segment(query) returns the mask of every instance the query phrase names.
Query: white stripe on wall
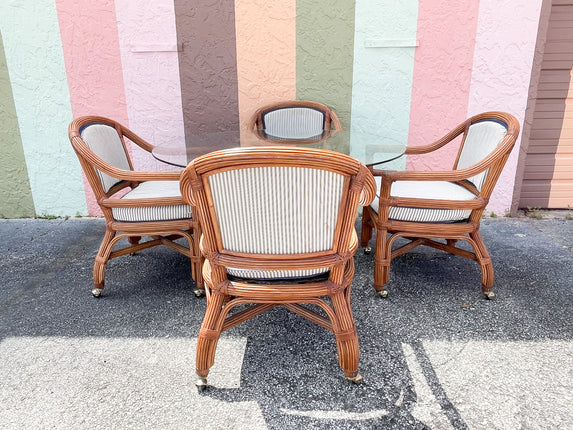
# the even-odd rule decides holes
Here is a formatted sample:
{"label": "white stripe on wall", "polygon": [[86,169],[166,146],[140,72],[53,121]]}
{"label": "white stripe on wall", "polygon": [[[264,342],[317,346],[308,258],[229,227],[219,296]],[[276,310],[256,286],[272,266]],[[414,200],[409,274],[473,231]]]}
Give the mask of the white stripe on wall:
{"label": "white stripe on wall", "polygon": [[[415,43],[404,43],[416,40],[418,0],[405,0],[401,2],[381,2],[374,0],[356,0],[353,78],[351,127],[351,155],[363,160],[367,146],[378,143],[364,138],[364,132],[380,135],[382,144],[404,144],[408,137],[411,91],[413,78]],[[392,166],[397,169],[405,169],[405,158]]]}

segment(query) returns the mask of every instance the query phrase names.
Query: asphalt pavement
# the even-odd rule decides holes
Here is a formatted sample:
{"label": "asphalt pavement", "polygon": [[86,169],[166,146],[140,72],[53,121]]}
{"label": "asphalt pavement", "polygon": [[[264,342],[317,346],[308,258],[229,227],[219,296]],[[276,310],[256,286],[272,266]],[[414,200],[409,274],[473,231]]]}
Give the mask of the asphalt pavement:
{"label": "asphalt pavement", "polygon": [[338,365],[333,334],[280,307],[222,333],[209,377],[210,388],[201,393],[196,390],[194,368],[196,339],[205,308],[205,299],[193,296],[189,260],[163,246],[113,260],[107,265],[105,290],[99,300],[91,296],[93,260],[104,231],[104,220],[89,218],[0,220],[0,429],[483,429],[573,429],[573,220],[519,218],[484,219],[481,231],[492,258],[495,272],[495,300],[486,300],[481,293],[479,268],[475,262],[421,247],[392,261],[388,299],[379,298],[372,289],[373,256],[357,251],[352,303],[360,344],[360,371],[365,381],[358,386],[347,381]]}

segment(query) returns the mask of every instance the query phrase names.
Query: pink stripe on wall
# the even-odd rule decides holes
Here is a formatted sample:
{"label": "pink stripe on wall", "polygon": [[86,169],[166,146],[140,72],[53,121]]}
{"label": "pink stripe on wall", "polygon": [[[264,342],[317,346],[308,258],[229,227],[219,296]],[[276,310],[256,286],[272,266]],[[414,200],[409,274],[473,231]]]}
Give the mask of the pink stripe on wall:
{"label": "pink stripe on wall", "polygon": [[271,0],[264,2],[254,2],[246,0],[235,0],[237,65],[240,123],[243,129],[253,112],[260,106],[282,100],[294,100],[296,96],[296,0]]}
{"label": "pink stripe on wall", "polygon": [[[87,2],[78,2],[74,0],[56,0],[57,9],[73,116],[94,115],[106,116],[127,125],[127,112],[116,18],[114,0],[102,0]],[[89,215],[102,215],[89,185],[83,177]]]}
{"label": "pink stripe on wall", "polygon": [[[468,110],[471,115],[485,111],[498,110],[508,112],[516,116],[523,128],[538,29],[542,0],[529,0],[525,2],[518,2],[491,0],[480,0],[478,29],[475,47],[474,65],[471,80],[471,97],[468,103]],[[521,137],[517,139],[513,152],[507,162],[490,199],[488,210],[500,215],[510,209],[512,201]]]}
{"label": "pink stripe on wall", "polygon": [[[155,145],[165,143],[184,146],[185,142],[182,107],[174,7],[173,0],[123,0],[116,3],[117,22],[125,88],[130,129],[144,139]],[[132,149],[134,168],[138,170],[166,170],[175,168],[156,160],[147,152],[135,146]]]}
{"label": "pink stripe on wall", "polygon": [[[408,145],[420,145],[430,143],[439,138],[466,119],[478,14],[479,1],[471,0],[461,0],[456,2],[445,0],[419,0],[417,39],[419,43],[415,55]],[[457,148],[444,148],[433,155],[414,157],[407,161],[407,169],[427,170],[450,169],[454,163]]]}

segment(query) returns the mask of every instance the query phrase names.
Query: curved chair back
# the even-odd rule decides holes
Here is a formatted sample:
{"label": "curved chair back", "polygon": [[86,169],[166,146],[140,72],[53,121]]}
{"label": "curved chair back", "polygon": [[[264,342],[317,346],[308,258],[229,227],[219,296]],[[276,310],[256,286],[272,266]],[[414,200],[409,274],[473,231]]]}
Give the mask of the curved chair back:
{"label": "curved chair back", "polygon": [[[123,136],[131,136],[131,139],[142,140],[115,121],[108,118],[97,116],[83,116],[71,121],[68,131],[70,141],[79,159],[87,179],[98,201],[101,198],[109,195],[110,190],[117,191],[114,187],[123,183],[122,179],[118,178],[117,172],[124,171],[133,171],[133,166]],[[151,145],[143,141],[143,147]]]}
{"label": "curved chair back", "polygon": [[263,107],[257,110],[251,119],[248,127],[252,130],[263,130],[266,135],[275,139],[292,140],[298,140],[315,139],[321,136],[325,130],[341,130],[342,126],[335,112],[327,106],[321,103],[309,101],[288,101],[271,104]]}
{"label": "curved chair back", "polygon": [[[467,168],[472,166],[483,160],[495,150],[503,140],[508,133],[508,123],[495,119],[483,119],[473,122],[469,126],[460,150],[459,156],[456,162],[455,169],[457,170]],[[488,169],[468,179],[477,187],[478,191],[482,189],[487,177]],[[506,149],[511,150],[512,146],[507,148],[502,148],[502,151]]]}
{"label": "curved chair back", "polygon": [[[101,161],[119,169],[128,170],[133,170],[132,164],[126,147],[122,137],[113,123],[109,122],[88,122],[80,126],[78,130],[79,135],[86,146],[93,154],[101,159]],[[107,192],[120,181],[99,169],[95,170],[105,192]],[[85,148],[80,148],[80,152],[85,154]],[[76,147],[82,144],[76,141]]]}
{"label": "curved chair back", "polygon": [[[351,157],[331,151],[290,148],[260,148],[252,149],[239,148],[207,154],[193,161],[182,174],[182,195],[189,201],[195,201],[204,234],[204,246],[208,254],[227,255],[226,266],[229,274],[249,278],[288,278],[313,275],[329,270],[316,265],[315,257],[332,259],[342,248],[347,250],[364,180],[369,177],[374,188],[373,180],[365,166]],[[293,267],[289,257],[299,257],[301,267]],[[245,258],[259,268],[253,271],[251,263],[245,264]]]}

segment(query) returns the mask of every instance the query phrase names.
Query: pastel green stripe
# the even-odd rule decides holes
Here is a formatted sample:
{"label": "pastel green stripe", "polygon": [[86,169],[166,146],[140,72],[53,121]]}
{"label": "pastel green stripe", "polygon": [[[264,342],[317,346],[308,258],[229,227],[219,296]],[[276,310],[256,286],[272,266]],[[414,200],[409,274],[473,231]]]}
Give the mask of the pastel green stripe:
{"label": "pastel green stripe", "polygon": [[297,99],[307,99],[325,103],[336,111],[345,129],[349,129],[352,92],[353,45],[354,31],[354,0],[297,0],[296,39],[296,93]]}
{"label": "pastel green stripe", "polygon": [[[369,152],[377,152],[374,148],[376,144],[407,144],[417,26],[418,0],[403,0],[399,2],[382,2],[375,0],[356,0],[356,33],[354,39],[354,66],[351,129],[351,154],[361,158],[369,145]],[[401,159],[386,168],[405,169],[405,159]],[[370,139],[364,137],[366,132],[377,136]]]}
{"label": "pastel green stripe", "polygon": [[67,127],[72,118],[71,108],[55,3],[53,0],[38,0],[30,1],[2,0],[0,4],[0,26],[2,30],[6,61],[9,74],[22,143],[36,214],[61,216],[87,213],[83,183],[79,163],[72,149],[67,136]]}
{"label": "pastel green stripe", "polygon": [[12,218],[31,217],[35,215],[33,202],[28,178],[15,109],[5,56],[2,37],[0,32],[0,122],[2,126],[0,130],[0,182],[0,218]]}

